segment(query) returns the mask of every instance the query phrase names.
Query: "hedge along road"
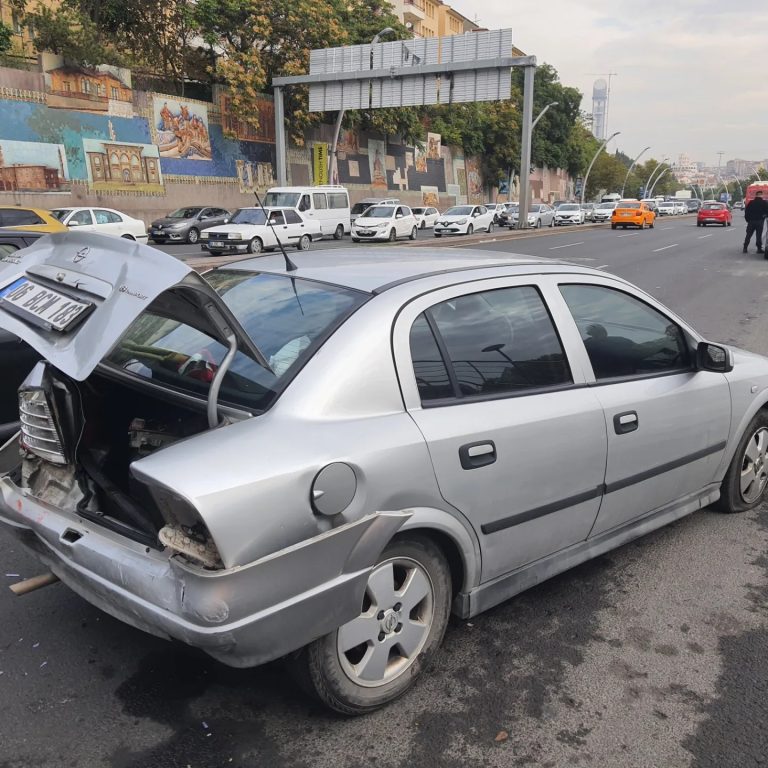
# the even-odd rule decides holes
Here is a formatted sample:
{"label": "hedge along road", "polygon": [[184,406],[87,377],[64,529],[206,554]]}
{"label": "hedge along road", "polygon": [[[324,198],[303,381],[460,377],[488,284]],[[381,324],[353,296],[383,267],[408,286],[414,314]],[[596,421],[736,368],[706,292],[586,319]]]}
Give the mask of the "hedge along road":
{"label": "hedge along road", "polygon": [[[597,765],[625,768],[757,766],[768,753],[768,631],[768,508],[726,517],[707,509],[550,581],[470,621],[451,621],[443,650],[422,682],[401,701],[367,718],[347,720],[330,715],[306,699],[285,677],[279,662],[256,670],[229,670],[195,651],[141,634],[100,613],[60,584],[19,599],[0,589],[0,694],[3,705],[0,759],[2,768],[111,766],[123,768],[254,766],[359,768],[363,766],[531,766]],[[753,253],[741,255],[741,228],[701,230],[684,218],[638,234],[579,228],[478,247],[563,258],[617,272],[651,290],[713,338],[766,352],[768,263]],[[40,566],[0,531],[0,552],[7,583],[39,572]],[[549,251],[569,242],[582,244]]]}

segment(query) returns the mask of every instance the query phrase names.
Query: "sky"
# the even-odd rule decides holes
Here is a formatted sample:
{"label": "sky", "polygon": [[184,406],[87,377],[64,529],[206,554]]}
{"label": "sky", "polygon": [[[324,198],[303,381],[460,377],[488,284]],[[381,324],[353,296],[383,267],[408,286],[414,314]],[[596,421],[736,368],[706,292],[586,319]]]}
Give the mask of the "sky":
{"label": "sky", "polygon": [[718,165],[718,151],[723,151],[722,162],[735,158],[762,160],[768,157],[768,0],[544,0],[538,3],[503,0],[447,0],[456,10],[488,29],[512,28],[515,46],[558,69],[562,84],[578,88],[585,96],[581,108],[591,113],[592,85],[597,75],[612,72],[607,132],[622,131],[607,147],[634,157],[646,146],[652,147],[642,158],[669,156],[674,162],[681,153],[712,166]]}

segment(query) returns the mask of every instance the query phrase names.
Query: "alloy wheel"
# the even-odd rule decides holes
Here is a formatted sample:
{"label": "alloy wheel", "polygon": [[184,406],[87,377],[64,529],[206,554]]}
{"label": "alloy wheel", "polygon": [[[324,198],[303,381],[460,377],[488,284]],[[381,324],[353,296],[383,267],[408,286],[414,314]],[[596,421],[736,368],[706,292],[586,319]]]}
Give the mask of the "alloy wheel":
{"label": "alloy wheel", "polygon": [[740,493],[744,502],[750,504],[760,497],[768,481],[768,429],[761,427],[755,431],[748,441],[743,454],[740,476]]}

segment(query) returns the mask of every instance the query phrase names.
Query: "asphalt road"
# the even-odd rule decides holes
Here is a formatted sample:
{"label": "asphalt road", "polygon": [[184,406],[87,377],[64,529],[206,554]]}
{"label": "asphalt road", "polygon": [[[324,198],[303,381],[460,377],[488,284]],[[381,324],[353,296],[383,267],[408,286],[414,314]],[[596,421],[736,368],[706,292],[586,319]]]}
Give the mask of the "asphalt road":
{"label": "asphalt road", "polygon": [[[723,516],[708,509],[569,572],[468,622],[452,620],[441,654],[424,680],[403,700],[367,718],[348,720],[329,714],[302,696],[286,678],[279,662],[251,671],[230,670],[194,651],[149,637],[98,612],[60,584],[18,599],[0,589],[0,768],[111,766],[117,768],[253,766],[358,768],[364,766],[557,766],[749,768],[768,764],[768,555],[768,506],[740,516]],[[563,258],[621,274],[656,295],[709,336],[768,354],[768,264],[760,255],[741,255],[742,222],[730,229],[697,229],[689,217],[660,221],[655,229],[636,233],[584,227],[508,239],[475,238],[474,247]],[[2,580],[10,583],[41,569],[1,531]],[[466,239],[445,244],[464,247]]]}

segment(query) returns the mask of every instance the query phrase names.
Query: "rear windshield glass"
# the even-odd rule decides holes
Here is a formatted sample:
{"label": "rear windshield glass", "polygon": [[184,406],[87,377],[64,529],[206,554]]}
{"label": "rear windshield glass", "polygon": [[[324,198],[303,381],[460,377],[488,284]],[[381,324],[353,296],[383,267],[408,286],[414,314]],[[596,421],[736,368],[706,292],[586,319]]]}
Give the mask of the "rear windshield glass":
{"label": "rear windshield glass", "polygon": [[[268,408],[280,392],[339,324],[369,298],[367,294],[349,289],[308,280],[264,273],[219,270],[207,276],[208,281],[222,298],[267,360],[272,370],[268,370],[242,352],[238,352],[222,383],[220,401],[258,411]],[[108,365],[162,385],[205,397],[227,350],[222,344],[191,325],[163,316],[153,303],[134,321],[104,361]]]}
{"label": "rear windshield glass", "polygon": [[724,209],[725,206],[722,204],[713,204],[709,203],[711,204],[704,204],[701,209],[708,210],[720,210]]}
{"label": "rear windshield glass", "polygon": [[264,202],[265,207],[296,207],[300,198],[300,194],[295,192],[267,192]]}
{"label": "rear windshield glass", "polygon": [[619,208],[626,209],[639,209],[641,205],[639,202],[623,202],[618,205]]}
{"label": "rear windshield glass", "polygon": [[609,203],[602,203],[597,206],[597,208],[604,210],[612,210],[615,206],[615,204],[611,202],[607,202]]}

